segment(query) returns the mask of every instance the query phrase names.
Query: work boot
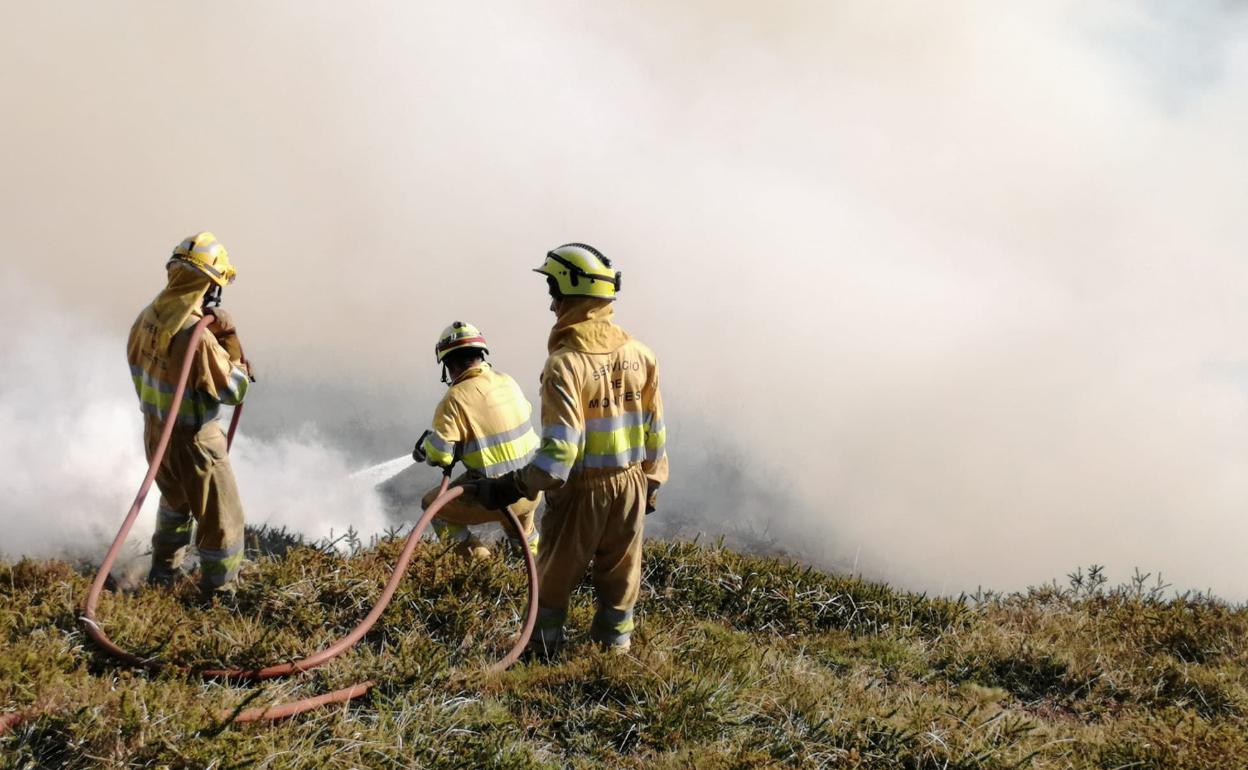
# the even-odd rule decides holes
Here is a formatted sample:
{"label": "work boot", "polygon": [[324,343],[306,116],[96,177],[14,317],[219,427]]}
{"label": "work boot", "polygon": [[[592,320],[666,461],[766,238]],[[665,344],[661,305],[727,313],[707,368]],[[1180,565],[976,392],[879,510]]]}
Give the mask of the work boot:
{"label": "work boot", "polygon": [[171,589],[181,575],[180,570],[170,569],[164,569],[153,566],[148,575],[146,581],[148,586],[163,589]]}
{"label": "work boot", "polygon": [[520,658],[527,662],[534,662],[547,663],[558,657],[562,649],[562,639],[550,641],[541,639],[535,634],[529,641]]}
{"label": "work boot", "polygon": [[192,600],[193,604],[205,610],[217,607],[236,613],[241,612],[244,605],[240,603],[239,588],[239,583],[235,581],[223,587],[213,589],[200,584],[198,594],[197,601]]}
{"label": "work boot", "polygon": [[491,551],[478,539],[474,536],[471,536],[455,544],[452,550],[458,556],[462,559],[469,562],[474,562],[488,560],[491,556]]}
{"label": "work boot", "polygon": [[512,534],[508,533],[507,542],[510,552],[523,559],[523,552],[526,547],[536,559],[538,554],[540,538],[536,529],[529,535],[526,542],[519,541]]}
{"label": "work boot", "polygon": [[591,624],[590,636],[602,650],[617,654],[627,654],[631,648],[631,635],[635,626],[632,610],[620,610],[600,605]]}
{"label": "work boot", "polygon": [[631,649],[631,639],[625,638],[621,641],[616,641],[612,643],[600,643],[600,648],[606,653],[614,655],[625,655],[629,653]]}
{"label": "work boot", "polygon": [[550,661],[558,655],[562,648],[565,636],[561,625],[542,628],[541,622],[542,618],[539,613],[539,623],[532,633],[523,655],[524,660],[534,660],[542,662]]}
{"label": "work boot", "polygon": [[164,545],[157,544],[154,548],[149,570],[146,580],[148,586],[164,589],[171,589],[180,578],[185,576],[188,565],[194,562],[188,562],[189,550],[184,544],[167,550]]}

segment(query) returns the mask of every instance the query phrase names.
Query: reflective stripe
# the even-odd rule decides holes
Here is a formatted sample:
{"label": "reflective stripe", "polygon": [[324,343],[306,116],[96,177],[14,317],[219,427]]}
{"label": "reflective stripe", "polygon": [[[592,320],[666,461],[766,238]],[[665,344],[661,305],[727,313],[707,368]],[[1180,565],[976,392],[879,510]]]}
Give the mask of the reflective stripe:
{"label": "reflective stripe", "polygon": [[250,381],[247,375],[238,367],[233,367],[231,371],[220,399],[221,403],[229,405],[236,405],[242,403],[248,389]]}
{"label": "reflective stripe", "polygon": [[153,536],[153,543],[168,546],[180,546],[188,544],[191,538],[192,520],[191,515],[178,512],[163,506],[158,507],[155,530]]}
{"label": "reflective stripe", "polygon": [[243,543],[240,542],[232,546],[222,549],[210,549],[199,547],[198,550],[202,561],[206,561],[218,564],[236,557],[241,557],[243,550]]}
{"label": "reflective stripe", "polygon": [[[176,387],[160,381],[138,366],[131,365],[132,379],[142,412],[153,416],[163,421],[169,412]],[[178,412],[177,426],[198,426],[217,419],[222,401],[200,391],[188,389],[184,393]],[[231,374],[231,387],[237,389],[224,402],[228,404],[240,403],[249,381],[243,372],[236,368]],[[232,381],[236,373],[242,380],[241,384]]]}
{"label": "reflective stripe", "polygon": [[643,447],[633,447],[623,452],[612,454],[584,454],[577,463],[577,467],[596,468],[626,468],[645,459],[645,451]]}
{"label": "reflective stripe", "polygon": [[588,432],[585,438],[584,445],[585,451],[591,454],[618,454],[629,449],[643,447],[645,442],[645,427],[639,424],[630,426],[624,426],[610,430]]}
{"label": "reflective stripe", "polygon": [[626,412],[621,414],[587,420],[585,424],[587,432],[608,432],[628,427],[637,427],[650,422],[651,416],[648,412]]}
{"label": "reflective stripe", "polygon": [[551,424],[543,427],[543,439],[551,439],[568,442],[575,444],[580,443],[581,433],[570,426],[562,424]]}
{"label": "reflective stripe", "polygon": [[449,466],[455,462],[455,442],[447,442],[435,433],[431,432],[426,438],[423,446],[428,462],[435,465]]}
{"label": "reflective stripe", "polygon": [[[161,392],[173,394],[176,386],[157,381],[147,372],[142,367],[135,365],[130,365],[132,378],[138,378],[141,382],[142,386],[148,388]],[[137,389],[140,383],[136,383]]]}
{"label": "reflective stripe", "polygon": [[646,461],[650,463],[655,462],[665,456],[665,426],[663,420],[659,419],[650,421],[645,438],[646,456]]}
{"label": "reflective stripe", "polygon": [[454,454],[455,442],[448,442],[435,432],[431,432],[427,437],[428,443],[439,451],[449,454]]}
{"label": "reflective stripe", "polygon": [[216,588],[222,587],[235,578],[241,566],[244,557],[243,544],[241,542],[232,547],[218,550],[199,548],[201,575],[201,582],[211,587]]}
{"label": "reflective stripe", "polygon": [[570,473],[570,466],[554,459],[548,454],[540,452],[533,459],[532,464],[554,478],[564,481],[568,480]]}
{"label": "reflective stripe", "polygon": [[599,607],[595,614],[593,625],[613,631],[622,633],[631,632],[635,627],[632,610],[623,610],[607,607]]}
{"label": "reflective stripe", "polygon": [[527,421],[517,427],[501,433],[476,439],[465,446],[467,450],[461,458],[465,467],[480,471],[488,477],[495,477],[509,471],[524,467],[533,455],[538,445],[538,438]]}
{"label": "reflective stripe", "polygon": [[[644,461],[654,462],[665,454],[663,449],[665,438],[662,420],[655,420],[652,412],[627,412],[586,420],[586,432],[578,447],[578,455],[573,463],[574,468],[625,468]],[[579,440],[579,435],[563,426],[547,426],[545,433],[549,437],[560,431]],[[548,452],[544,442],[543,451],[552,455],[555,460],[563,459],[553,446]]]}
{"label": "reflective stripe", "polygon": [[625,412],[586,421],[587,432],[582,447],[582,453],[574,467],[597,468],[626,468],[645,459],[646,425],[650,422],[651,414],[647,412]]}
{"label": "reflective stripe", "polygon": [[591,637],[596,641],[609,645],[619,645],[628,642],[635,627],[632,610],[621,610],[604,607],[599,607],[595,614],[591,627]]}
{"label": "reflective stripe", "polygon": [[534,456],[535,452],[529,452],[525,456],[501,461],[481,468],[480,469],[487,477],[494,478],[514,470],[518,470],[527,466]]}
{"label": "reflective stripe", "polygon": [[[175,425],[187,427],[197,427],[218,419],[220,410],[215,403],[212,407],[204,409],[198,415],[193,411],[188,414],[179,414],[175,421]],[[150,403],[144,402],[140,404],[142,413],[153,416],[162,421],[166,418],[168,411]],[[184,406],[191,400],[184,398]]]}
{"label": "reflective stripe", "polygon": [[449,441],[436,433],[430,433],[423,443],[424,453],[430,462],[437,465],[448,465],[456,461],[457,448],[462,448],[463,454],[459,459],[466,468],[477,470],[491,478],[521,468],[528,464],[538,446],[538,438],[525,413],[523,422],[502,432],[474,438],[462,443]]}
{"label": "reflective stripe", "polygon": [[[226,383],[220,389],[218,396],[190,388],[185,391],[179,410],[178,425],[194,425],[206,423],[217,417],[219,404],[236,405],[242,402],[251,380],[239,366],[231,367]],[[135,390],[145,412],[163,420],[170,410],[176,386],[160,380],[140,365],[131,364],[130,369]],[[191,317],[181,331],[194,326],[198,319]]]}
{"label": "reflective stripe", "polygon": [[647,445],[651,445],[656,447],[662,445],[665,441],[666,430],[662,419],[655,421],[651,421],[646,430],[647,435],[646,437]]}
{"label": "reflective stripe", "polygon": [[535,623],[535,629],[561,629],[566,619],[567,613],[567,609],[553,609],[539,606]]}
{"label": "reflective stripe", "polygon": [[532,432],[530,424],[526,422],[510,430],[473,440],[465,443],[465,454],[476,452],[521,438]]}
{"label": "reflective stripe", "polygon": [[571,426],[560,423],[543,425],[543,436],[533,464],[555,478],[566,481],[570,475],[570,471],[581,451],[582,433]]}

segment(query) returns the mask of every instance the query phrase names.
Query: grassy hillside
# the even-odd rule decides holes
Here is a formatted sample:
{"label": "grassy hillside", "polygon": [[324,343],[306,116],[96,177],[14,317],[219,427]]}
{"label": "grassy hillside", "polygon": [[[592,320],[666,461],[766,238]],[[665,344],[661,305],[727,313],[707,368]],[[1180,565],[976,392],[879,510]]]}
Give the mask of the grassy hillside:
{"label": "grassy hillside", "polygon": [[[933,599],[764,559],[686,543],[650,542],[634,654],[618,658],[595,652],[583,636],[593,607],[587,585],[574,598],[572,646],[551,664],[521,664],[498,676],[479,672],[516,631],[524,595],[519,560],[512,556],[477,565],[462,565],[434,544],[421,548],[391,608],[357,651],[297,680],[242,687],[124,669],[95,654],[78,629],[75,612],[89,580],[61,562],[0,563],[0,709],[38,705],[46,713],[0,740],[0,765],[7,767],[187,766],[192,767],[617,767],[1124,768],[1248,767],[1248,611],[1202,596],[1164,598],[1141,581],[1110,590],[1095,572],[1024,594],[953,601]],[[246,587],[230,605],[199,608],[190,583],[169,594],[152,591],[104,597],[99,617],[122,645],[186,665],[267,663],[297,656],[349,629],[377,594],[400,544],[386,541],[348,556],[302,545],[250,567]],[[271,725],[230,725],[215,718],[221,707],[253,706],[332,689],[368,676],[386,681],[365,700]]]}

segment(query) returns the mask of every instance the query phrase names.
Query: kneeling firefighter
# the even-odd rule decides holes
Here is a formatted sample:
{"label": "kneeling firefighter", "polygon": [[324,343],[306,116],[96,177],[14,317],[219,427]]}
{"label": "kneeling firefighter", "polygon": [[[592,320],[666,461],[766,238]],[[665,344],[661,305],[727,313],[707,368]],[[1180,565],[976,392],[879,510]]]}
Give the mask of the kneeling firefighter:
{"label": "kneeling firefighter", "polygon": [[[227,452],[227,440],[218,420],[220,405],[241,405],[252,379],[231,317],[217,305],[223,288],[234,280],[236,272],[223,245],[209,232],[201,232],[180,242],[166,263],[167,285],[139,315],[129,334],[127,352],[132,378],[145,420],[144,439],[149,462],[157,446],[184,360],[189,352],[192,362],[184,398],[177,413],[169,444],[154,480],[161,493],[152,543],[152,560],[148,583],[169,586],[177,575],[193,535],[200,561],[200,587],[206,596],[233,588],[243,558],[244,513]],[[207,312],[214,317],[193,351],[188,351],[191,331]]]}
{"label": "kneeling firefighter", "polygon": [[605,256],[590,246],[574,243],[555,248],[536,271],[546,276],[556,320],[548,341],[549,354],[542,376],[542,440],[533,462],[524,468],[472,487],[481,504],[495,509],[547,490],[547,507],[541,523],[543,548],[538,557],[539,601],[537,625],[529,647],[539,654],[553,654],[562,643],[570,593],[593,561],[592,578],[598,605],[591,629],[592,638],[610,651],[628,651],[634,626],[633,610],[639,595],[645,514],[653,511],[658,488],[669,477],[657,359],[652,351],[613,322],[613,303],[620,288],[620,275]]}
{"label": "kneeling firefighter", "polygon": [[[539,443],[530,423],[532,407],[512,377],[496,370],[483,359],[489,352],[485,338],[474,325],[456,321],[443,331],[435,346],[435,358],[443,367],[442,382],[450,386],[434,412],[433,428],[422,435],[413,452],[415,461],[446,468],[461,460],[467,470],[456,480],[456,484],[492,478],[527,465]],[[491,552],[468,530],[468,526],[505,521],[502,515],[461,496],[444,507],[431,522],[440,540],[454,542],[457,554],[468,559],[488,558]],[[534,525],[534,512],[539,502],[536,498],[519,502],[511,508],[522,523],[527,547],[537,554],[538,534]],[[437,486],[423,495],[422,506],[427,510],[439,492]]]}

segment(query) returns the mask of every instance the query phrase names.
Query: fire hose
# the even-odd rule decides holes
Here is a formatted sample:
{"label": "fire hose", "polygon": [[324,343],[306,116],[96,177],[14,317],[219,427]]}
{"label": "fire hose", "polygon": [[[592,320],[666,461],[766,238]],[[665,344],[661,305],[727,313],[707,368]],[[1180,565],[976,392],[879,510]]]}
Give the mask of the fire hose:
{"label": "fire hose", "polygon": [[[204,330],[213,319],[207,314],[192,330],[186,355],[157,447],[152,454],[147,473],[124,521],[99,568],[85,600],[80,620],[87,634],[107,654],[132,665],[154,671],[171,667],[166,664],[128,652],[112,641],[95,618],[98,602],[111,568],[136,518],[163,460],[186,387],[195,351]],[[444,506],[463,494],[462,487],[450,488],[450,468],[446,468],[437,496],[409,533],[392,573],[372,610],[353,630],[330,645],[300,660],[251,669],[223,668],[194,670],[183,667],[172,667],[187,674],[211,678],[225,678],[257,681],[301,673],[322,665],[354,646],[373,626],[387,607],[405,573],[416,546],[430,522]],[[345,702],[366,694],[378,682],[367,680],[321,695],[279,705],[249,709],[236,713],[227,710],[219,715],[223,721],[246,722],[286,718],[324,705]],[[537,569],[531,550],[524,546],[523,551],[528,579],[528,600],[525,621],[518,639],[505,655],[486,670],[492,672],[503,671],[518,659],[532,634],[537,614]],[[37,712],[28,711],[0,715],[0,734],[35,716]],[[520,520],[509,507],[502,511],[523,544],[525,540]],[[243,409],[240,404],[234,411],[227,435],[227,446],[231,443]]]}

